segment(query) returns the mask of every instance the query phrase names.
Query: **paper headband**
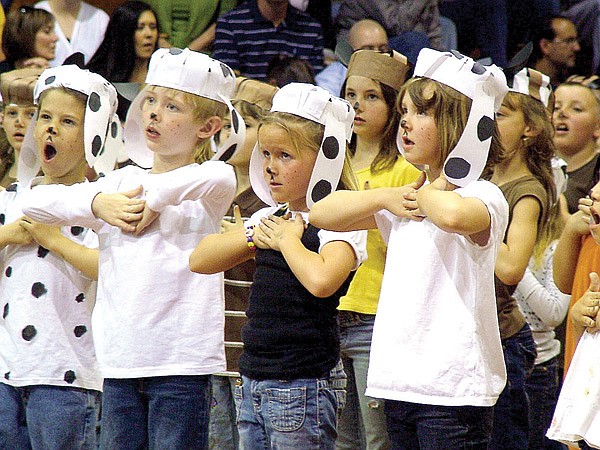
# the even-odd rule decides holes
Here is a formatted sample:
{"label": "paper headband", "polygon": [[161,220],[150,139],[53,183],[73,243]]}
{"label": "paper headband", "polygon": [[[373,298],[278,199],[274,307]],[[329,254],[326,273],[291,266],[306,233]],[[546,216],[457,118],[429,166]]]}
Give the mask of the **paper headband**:
{"label": "paper headband", "polygon": [[19,105],[33,105],[34,99],[34,88],[40,75],[44,71],[41,69],[28,68],[24,69],[17,69],[0,74],[0,91],[4,105],[14,104]]}
{"label": "paper headband", "polygon": [[[446,85],[473,99],[468,119],[463,132],[455,148],[451,150],[444,164],[443,170],[446,177],[451,183],[462,187],[479,178],[486,164],[494,128],[494,114],[500,108],[503,99],[508,90],[505,75],[496,65],[485,66],[455,51],[445,52],[424,48],[419,53],[414,72],[414,77],[425,77]],[[403,129],[399,127],[397,139],[398,148],[402,151],[402,137]]]}
{"label": "paper headband", "polygon": [[383,53],[371,50],[358,50],[352,54],[348,66],[346,80],[353,75],[361,76],[375,80],[392,88],[398,92],[406,80],[406,78],[409,68],[408,60],[404,55],[392,50],[391,54],[389,53]]}
{"label": "paper headband", "polygon": [[[94,168],[98,174],[106,173],[114,169],[118,153],[123,144],[120,122],[116,113],[118,100],[115,88],[101,76],[73,65],[67,65],[46,69],[40,76],[35,86],[33,96],[34,103],[38,104],[42,93],[50,89],[59,88],[65,88],[82,93],[87,96],[84,120],[84,146],[86,160],[89,166]],[[34,138],[33,131],[37,117],[37,112],[29,126],[24,139],[18,166],[18,179],[23,183],[28,183],[38,174],[41,166]]]}
{"label": "paper headband", "polygon": [[[339,182],[343,166],[346,150],[346,142],[350,141],[352,134],[354,115],[354,111],[347,101],[334,96],[324,89],[310,84],[298,83],[290,83],[279,90],[274,97],[271,112],[281,112],[291,114],[319,124],[324,125],[324,136],[315,163],[306,195],[306,201],[308,209],[316,202],[335,190]],[[253,151],[250,163],[250,179],[254,191],[262,201],[272,206],[277,206],[276,202],[271,195],[268,184],[264,176],[263,162],[264,158],[257,145]]]}
{"label": "paper headband", "polygon": [[524,68],[516,73],[511,83],[509,83],[509,91],[531,96],[542,103],[546,108],[553,109],[554,103],[554,97],[549,77],[538,71],[528,68]]}
{"label": "paper headband", "polygon": [[236,80],[235,90],[233,96],[233,100],[244,101],[256,105],[267,111],[271,108],[274,96],[279,88],[275,86],[256,80],[239,76]]}
{"label": "paper headband", "polygon": [[245,127],[241,117],[231,104],[230,99],[233,94],[235,83],[235,76],[232,70],[226,65],[202,53],[192,51],[188,49],[170,48],[162,48],[155,51],[150,60],[147,77],[145,81],[147,85],[134,99],[129,110],[125,125],[125,135],[126,147],[130,159],[142,168],[151,168],[153,163],[153,154],[146,144],[144,133],[146,125],[142,116],[142,104],[146,96],[148,86],[157,86],[174,89],[216,101],[227,105],[231,115],[232,131],[229,138],[218,150],[213,159],[228,159],[243,142],[245,137]]}

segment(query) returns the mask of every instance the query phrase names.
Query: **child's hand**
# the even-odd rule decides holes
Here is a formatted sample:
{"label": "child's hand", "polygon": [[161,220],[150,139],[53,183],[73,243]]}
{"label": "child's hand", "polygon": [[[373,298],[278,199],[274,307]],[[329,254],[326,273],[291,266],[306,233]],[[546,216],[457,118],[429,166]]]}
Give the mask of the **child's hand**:
{"label": "child's hand", "polygon": [[590,221],[589,206],[579,204],[579,210],[568,217],[566,226],[574,233],[581,236],[588,235],[590,232],[589,223]]}
{"label": "child's hand", "polygon": [[109,224],[117,227],[126,232],[136,232],[136,226],[142,219],[142,213],[145,207],[145,201],[136,197],[142,194],[143,186],[130,191],[112,194],[99,193],[94,199],[92,203],[92,211],[95,216],[103,220]]}
{"label": "child's hand", "polygon": [[38,244],[47,249],[53,249],[55,241],[62,239],[63,235],[60,231],[60,226],[56,226],[48,225],[36,222],[25,216],[21,218],[20,226],[29,233],[29,234]]}
{"label": "child's hand", "polygon": [[600,277],[594,272],[589,274],[590,280],[590,285],[588,289],[584,294],[572,307],[570,313],[570,317],[574,324],[585,327],[588,331],[592,332],[599,331],[597,318],[600,307]]}
{"label": "child's hand", "polygon": [[[279,217],[272,215],[262,219],[259,227],[260,233],[255,234],[255,240],[258,239],[259,243],[273,250],[280,251],[280,243],[287,238],[294,236],[300,239],[304,232],[305,224],[301,214],[297,213],[295,219],[290,219],[289,213],[283,217]],[[258,248],[264,248],[262,246]]]}
{"label": "child's hand", "polygon": [[148,206],[144,206],[139,222],[135,224],[135,231],[134,235],[138,236],[149,226],[150,226],[159,215],[159,213],[150,209]]}
{"label": "child's hand", "polygon": [[12,244],[13,245],[27,245],[31,243],[33,239],[31,235],[27,231],[21,224],[24,218],[23,217],[11,223],[2,226],[0,229],[5,238],[3,239],[6,245]]}
{"label": "child's hand", "polygon": [[244,227],[243,221],[240,209],[238,205],[235,205],[233,209],[234,219],[233,221],[226,220],[222,220],[221,225],[221,234],[232,230],[239,229]]}
{"label": "child's hand", "polygon": [[416,197],[416,193],[423,185],[426,179],[426,173],[422,172],[418,180],[402,187],[392,188],[392,195],[397,199],[399,196],[399,200],[393,200],[391,203],[392,207],[388,209],[390,212],[399,217],[411,219],[411,220],[422,221],[425,216],[421,212]]}

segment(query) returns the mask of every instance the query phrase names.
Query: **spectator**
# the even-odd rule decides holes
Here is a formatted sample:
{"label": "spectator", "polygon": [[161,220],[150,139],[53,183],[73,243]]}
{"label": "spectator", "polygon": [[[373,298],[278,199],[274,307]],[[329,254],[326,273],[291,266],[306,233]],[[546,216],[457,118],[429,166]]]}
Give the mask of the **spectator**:
{"label": "spectator", "polygon": [[129,82],[144,83],[148,70],[148,64],[152,53],[156,50],[158,38],[158,26],[155,13],[148,4],[137,0],[130,0],[123,3],[113,12],[107,27],[104,39],[87,66],[89,70],[99,74],[111,82]]}
{"label": "spectator", "polygon": [[235,7],[239,3],[235,0],[206,0],[195,2],[185,2],[173,0],[145,0],[155,12],[161,28],[161,34],[160,47],[168,47],[189,48],[196,51],[208,52],[214,42],[217,17]]}
{"label": "spectator", "polygon": [[49,12],[33,8],[29,6],[24,6],[9,13],[2,35],[2,49],[7,59],[0,64],[0,73],[9,71],[18,68],[35,68],[44,69],[49,67],[49,61],[54,59],[57,37],[53,30],[55,19]]}
{"label": "spectator", "polygon": [[[359,50],[374,50],[384,52],[389,50],[389,46],[387,34],[384,28],[377,22],[371,19],[363,19],[354,23],[350,29],[348,35],[348,43],[354,51]],[[333,95],[337,96],[341,95],[341,87],[346,77],[347,69],[341,61],[336,61],[327,66],[325,69],[316,75],[316,84],[326,89]]]}
{"label": "spectator", "polygon": [[306,60],[317,74],[323,67],[323,38],[321,25],[306,14],[289,5],[287,0],[247,0],[245,3],[223,15],[217,22],[214,57],[228,65],[241,75],[265,81],[267,77],[268,66],[273,57],[281,54]]}
{"label": "spectator", "polygon": [[568,76],[572,74],[576,63],[577,54],[580,50],[577,31],[574,23],[569,18],[558,16],[550,16],[537,31],[534,36],[534,48],[531,61],[534,68],[539,71],[550,77],[552,84],[556,86],[564,81]]}
{"label": "spectator", "polygon": [[104,37],[109,18],[108,14],[102,10],[83,1],[77,0],[43,0],[33,6],[51,12],[55,18],[54,32],[58,37],[54,58],[50,63],[51,67],[61,65],[68,56],[80,51],[84,56],[84,61],[87,62],[97,50]]}

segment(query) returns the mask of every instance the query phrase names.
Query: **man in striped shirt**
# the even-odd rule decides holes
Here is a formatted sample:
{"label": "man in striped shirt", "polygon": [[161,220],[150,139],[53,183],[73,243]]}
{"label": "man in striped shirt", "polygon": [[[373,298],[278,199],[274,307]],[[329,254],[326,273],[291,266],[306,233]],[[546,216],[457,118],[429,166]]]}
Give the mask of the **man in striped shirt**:
{"label": "man in striped shirt", "polygon": [[308,61],[316,74],[323,69],[323,35],[321,25],[313,18],[289,5],[288,0],[246,0],[243,4],[223,15],[217,20],[216,35],[213,57],[228,65],[237,73],[247,77],[265,81],[268,64],[275,56],[282,55],[296,57]]}

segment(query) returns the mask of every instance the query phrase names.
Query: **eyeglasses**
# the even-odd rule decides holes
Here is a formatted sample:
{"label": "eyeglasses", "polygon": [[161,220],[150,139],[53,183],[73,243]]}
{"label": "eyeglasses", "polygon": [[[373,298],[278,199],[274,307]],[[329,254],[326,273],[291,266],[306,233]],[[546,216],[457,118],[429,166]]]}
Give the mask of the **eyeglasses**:
{"label": "eyeglasses", "polygon": [[377,51],[383,53],[391,52],[390,51],[390,47],[386,44],[385,44],[377,46],[369,45],[362,46],[359,50],[368,50]]}
{"label": "eyeglasses", "polygon": [[557,38],[553,39],[552,42],[569,46],[572,46],[576,44],[579,44],[579,41],[577,37],[572,37],[570,38],[563,39]]}

